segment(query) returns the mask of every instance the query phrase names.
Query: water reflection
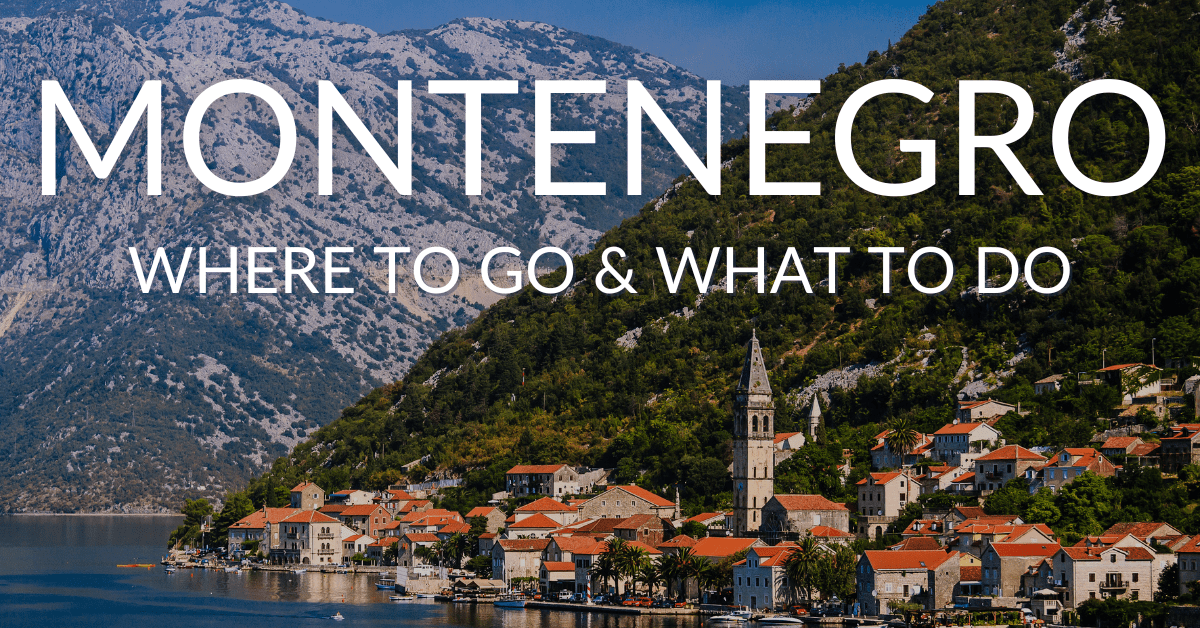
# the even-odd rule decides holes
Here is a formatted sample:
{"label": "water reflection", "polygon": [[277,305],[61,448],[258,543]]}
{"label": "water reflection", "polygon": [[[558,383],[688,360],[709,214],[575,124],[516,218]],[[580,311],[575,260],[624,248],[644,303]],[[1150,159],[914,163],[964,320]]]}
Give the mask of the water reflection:
{"label": "water reflection", "polygon": [[[388,601],[389,591],[375,589],[376,574],[336,574],[244,571],[239,574],[215,570],[182,570],[167,575],[159,565],[169,533],[181,520],[177,517],[142,517],[0,516],[0,626],[60,625],[104,627],[154,624],[225,627],[233,623],[249,628],[288,627],[326,622],[337,611],[346,617],[346,624],[390,626],[488,628],[697,628],[703,624],[694,617],[641,617],[553,611],[498,609],[488,604],[454,604],[423,600],[395,603]],[[116,568],[116,564],[156,563],[151,569]]]}

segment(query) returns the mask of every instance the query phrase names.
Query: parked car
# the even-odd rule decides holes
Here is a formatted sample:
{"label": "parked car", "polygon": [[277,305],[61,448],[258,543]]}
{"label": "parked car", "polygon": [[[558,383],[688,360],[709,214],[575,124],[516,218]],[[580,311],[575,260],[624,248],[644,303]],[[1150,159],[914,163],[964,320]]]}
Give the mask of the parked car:
{"label": "parked car", "polygon": [[828,606],[811,612],[813,617],[844,617],[844,612],[840,607],[836,606]]}
{"label": "parked car", "polygon": [[596,604],[605,604],[609,603],[608,595],[603,594],[599,594],[601,595],[594,596],[592,601]]}
{"label": "parked car", "polygon": [[563,590],[558,593],[557,599],[560,601],[567,602],[572,601],[574,595],[571,591]]}
{"label": "parked car", "polygon": [[660,599],[654,600],[651,604],[651,608],[674,608],[674,603],[667,599]]}

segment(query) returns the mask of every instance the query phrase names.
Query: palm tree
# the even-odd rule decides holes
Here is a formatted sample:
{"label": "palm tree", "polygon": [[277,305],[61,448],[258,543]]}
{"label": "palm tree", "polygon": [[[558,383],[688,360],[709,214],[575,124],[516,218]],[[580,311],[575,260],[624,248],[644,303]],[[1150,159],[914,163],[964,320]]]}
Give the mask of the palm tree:
{"label": "palm tree", "polygon": [[462,558],[469,551],[469,542],[466,536],[460,533],[454,534],[445,541],[445,548],[448,553],[449,562],[452,567],[456,568],[460,567]]}
{"label": "palm tree", "polygon": [[652,560],[645,560],[637,574],[637,582],[647,585],[648,595],[652,598],[654,595],[655,588],[662,580],[662,574],[658,565],[654,564]]}
{"label": "palm tree", "polygon": [[820,547],[811,535],[802,540],[796,548],[790,552],[784,563],[784,569],[792,589],[793,597],[797,591],[803,591],[805,600],[812,600],[812,591],[816,583],[818,574],[818,566],[821,560]]}
{"label": "palm tree", "polygon": [[430,546],[418,545],[413,552],[415,557],[419,558],[430,564],[436,562],[436,555]]}
{"label": "palm tree", "polygon": [[659,561],[659,572],[666,587],[667,597],[671,599],[674,588],[673,585],[680,576],[681,570],[681,562],[679,554],[672,553],[663,556]]}
{"label": "palm tree", "polygon": [[430,545],[430,552],[435,562],[436,567],[444,565],[447,561],[448,556],[445,541],[440,540]]}
{"label": "palm tree", "polygon": [[590,576],[600,579],[602,589],[607,590],[609,580],[618,576],[613,554],[606,552],[599,555],[595,561],[590,571]]}
{"label": "palm tree", "polygon": [[909,419],[901,417],[892,420],[889,427],[890,431],[885,437],[885,443],[889,451],[900,458],[900,466],[903,466],[905,456],[912,452],[920,442],[921,434],[915,429]]}
{"label": "palm tree", "polygon": [[697,584],[697,589],[700,589],[700,577],[710,562],[705,558],[694,554],[690,548],[682,548],[678,555],[680,563],[679,567],[678,576],[682,582],[682,586],[685,598],[687,595],[687,583],[689,579],[694,579]]}

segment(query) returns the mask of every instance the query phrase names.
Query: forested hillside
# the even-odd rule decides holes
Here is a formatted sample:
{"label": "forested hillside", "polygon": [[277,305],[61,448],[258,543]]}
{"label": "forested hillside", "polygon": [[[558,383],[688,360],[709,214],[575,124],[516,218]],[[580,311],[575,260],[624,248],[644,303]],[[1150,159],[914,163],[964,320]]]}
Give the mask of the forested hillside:
{"label": "forested hillside", "polygon": [[[1001,425],[1011,440],[1027,445],[1086,445],[1117,401],[1103,387],[1034,397],[1032,382],[1052,373],[1094,370],[1106,363],[1150,361],[1152,338],[1158,358],[1200,354],[1200,19],[1196,0],[1155,2],[946,0],[933,6],[901,41],[823,79],[821,92],[805,111],[770,117],[773,129],[811,131],[811,144],[769,148],[766,172],[772,181],[821,181],[820,197],[749,196],[746,140],[728,143],[721,196],[707,196],[696,182],[685,183],[657,210],[654,203],[603,236],[593,252],[576,258],[576,284],[567,296],[548,297],[526,289],[492,306],[470,325],[444,334],[400,381],[373,391],[302,443],[249,490],[254,504],[280,499],[280,490],[307,476],[329,490],[353,486],[373,489],[436,471],[465,475],[467,487],[448,496],[450,504],[466,506],[501,488],[504,470],[514,462],[563,462],[615,467],[617,478],[658,490],[682,482],[686,511],[728,503],[731,394],[751,330],[757,330],[775,390],[779,432],[803,425],[811,395],[824,394],[826,446],[808,448],[778,471],[778,489],[846,496],[828,469],[841,447],[854,448],[859,474],[881,423],[905,418],[917,429],[932,430],[951,419],[956,395],[968,384],[1033,412]],[[1167,124],[1166,156],[1154,180],[1135,194],[1109,198],[1086,195],[1067,183],[1051,155],[1051,126],[1060,101],[1082,82],[1100,76],[1133,82],[1155,97]],[[958,196],[958,81],[970,79],[1007,80],[1030,92],[1037,114],[1031,130],[1014,148],[1044,196],[1025,195],[991,152],[979,152],[976,196]],[[799,249],[815,294],[790,283],[776,294],[761,294],[744,278],[733,295],[717,289],[700,299],[690,278],[676,295],[665,288],[654,247],[664,247],[676,262],[685,245],[703,252],[730,245],[747,265],[756,247],[766,247],[768,264],[779,265],[788,246]],[[855,153],[865,172],[882,181],[909,181],[919,174],[917,157],[897,151],[900,139],[936,139],[938,184],[926,192],[896,199],[869,194],[850,182],[835,158],[833,132],[841,106],[856,87],[895,76],[923,84],[936,94],[927,105],[901,95],[873,99],[855,121]],[[1070,140],[1076,162],[1092,179],[1120,180],[1137,171],[1147,150],[1147,125],[1137,106],[1125,98],[1102,96],[1087,100],[1074,118]],[[1036,294],[1022,284],[1008,294],[981,296],[973,291],[978,246],[1006,246],[1022,258],[1037,247],[1056,246],[1072,258],[1072,284],[1056,297]],[[868,246],[901,246],[909,253],[930,244],[944,248],[956,262],[954,286],[938,295],[918,294],[895,262],[891,294],[882,294],[879,258],[865,253]],[[602,295],[591,280],[601,267],[597,251],[617,245],[630,254],[638,294]],[[1007,97],[982,96],[977,107],[977,134],[994,136],[1011,128],[1017,109]],[[836,296],[819,285],[827,262],[812,247],[845,245],[856,251],[841,263]],[[876,364],[856,385],[813,389],[819,377],[846,366]],[[1058,268],[1045,256],[1035,272],[1043,286],[1056,283]],[[939,282],[942,264],[932,260],[920,269],[927,285]],[[428,453],[430,461],[405,476],[399,467]]]}

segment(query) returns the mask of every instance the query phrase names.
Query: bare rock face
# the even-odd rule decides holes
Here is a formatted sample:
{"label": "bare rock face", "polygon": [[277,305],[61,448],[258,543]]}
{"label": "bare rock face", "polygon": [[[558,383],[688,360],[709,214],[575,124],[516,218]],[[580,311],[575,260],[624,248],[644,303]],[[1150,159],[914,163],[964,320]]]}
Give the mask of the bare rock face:
{"label": "bare rock face", "polygon": [[[656,131],[644,124],[644,197],[625,196],[625,80],[641,79],[691,144],[703,155],[705,81],[669,63],[619,44],[537,23],[464,18],[432,30],[378,34],[364,27],[313,19],[281,3],[170,2],[102,2],[80,12],[54,2],[9,5],[0,23],[0,325],[0,423],[6,434],[0,510],[152,510],[176,507],[183,496],[218,496],[268,464],[368,389],[399,377],[437,334],[468,321],[496,298],[479,280],[479,260],[493,246],[515,246],[528,254],[544,245],[584,252],[603,231],[641,208],[685,169]],[[182,146],[183,119],[192,101],[205,87],[230,78],[248,78],[271,85],[291,106],[300,139],[288,176],[266,193],[240,199],[215,194],[200,184],[187,167]],[[58,80],[98,148],[104,152],[145,80],[163,80],[163,195],[146,196],[144,121],[107,179],[96,179],[60,121],[56,197],[40,194],[40,84]],[[399,196],[344,127],[334,139],[335,194],[317,196],[317,81],[332,80],[382,145],[394,155],[398,80],[413,80],[414,190],[410,197]],[[201,134],[207,164],[223,179],[258,179],[275,163],[278,123],[266,103],[249,96],[226,96],[209,109]],[[596,130],[597,144],[556,148],[555,180],[608,182],[608,196],[545,198],[533,195],[533,83],[535,79],[604,79],[608,94],[555,98],[555,129]],[[354,246],[340,284],[356,289],[353,295],[245,294],[245,254],[248,246],[277,247],[281,254],[262,260],[280,268],[284,247]],[[210,247],[210,265],[228,265],[228,247],[239,247],[240,291],[229,295],[227,277],[214,276],[207,295],[199,294],[194,270],[178,295],[159,283],[150,294],[141,294],[127,250],[132,245],[147,258],[160,245],[177,261],[186,246]],[[463,97],[428,94],[428,79],[518,79],[521,93],[483,98],[483,195],[463,193]],[[409,246],[415,252],[432,245],[450,247],[464,265],[457,290],[435,297],[412,289],[412,255],[403,258],[398,294],[388,295],[386,261],[372,254],[374,246]],[[744,88],[723,89],[723,139],[744,133],[747,106]]]}

